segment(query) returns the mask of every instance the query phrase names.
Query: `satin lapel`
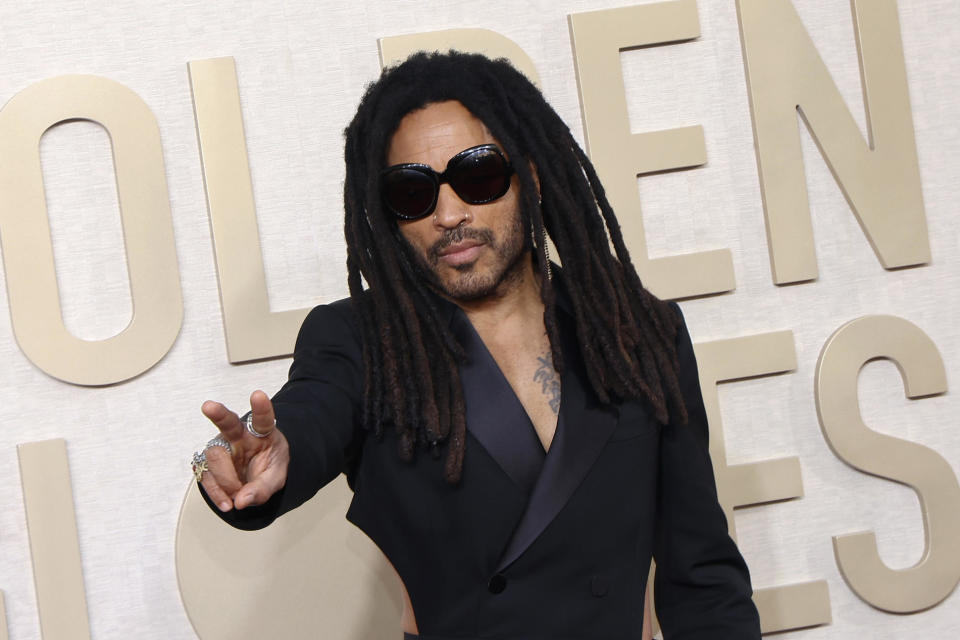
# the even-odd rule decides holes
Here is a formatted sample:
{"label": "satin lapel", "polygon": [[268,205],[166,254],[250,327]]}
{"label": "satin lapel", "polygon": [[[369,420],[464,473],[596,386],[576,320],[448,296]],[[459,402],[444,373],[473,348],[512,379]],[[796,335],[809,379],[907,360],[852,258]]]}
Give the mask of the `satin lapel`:
{"label": "satin lapel", "polygon": [[496,570],[502,571],[516,560],[557,516],[593,465],[617,425],[619,413],[616,408],[599,405],[588,393],[588,383],[575,345],[572,341],[572,323],[560,321],[564,337],[564,353],[567,367],[562,380],[562,396],[557,428],[547,454],[543,469],[535,485],[527,507],[503,554]]}
{"label": "satin lapel", "polygon": [[530,496],[543,467],[546,455],[526,412],[493,358],[464,313],[458,310],[452,316],[451,327],[458,341],[466,352],[467,360],[459,367],[466,408],[466,423],[469,430],[526,496]]}

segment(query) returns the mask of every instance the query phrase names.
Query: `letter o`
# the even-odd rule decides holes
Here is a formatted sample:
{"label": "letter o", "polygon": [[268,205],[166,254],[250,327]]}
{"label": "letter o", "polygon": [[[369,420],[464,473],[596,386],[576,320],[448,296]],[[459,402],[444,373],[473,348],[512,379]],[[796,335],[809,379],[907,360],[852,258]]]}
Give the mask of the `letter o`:
{"label": "letter o", "polygon": [[[158,123],[147,104],[127,86],[99,76],[69,75],[42,80],[17,93],[0,111],[0,234],[13,331],[21,350],[36,366],[53,377],[78,385],[108,385],[126,380],[147,371],[169,351],[182,325],[183,305]],[[39,152],[40,139],[45,131],[60,122],[73,119],[91,120],[103,126],[110,136],[131,290],[133,316],[129,325],[116,336],[100,341],[84,341],[69,333],[62,319]]]}

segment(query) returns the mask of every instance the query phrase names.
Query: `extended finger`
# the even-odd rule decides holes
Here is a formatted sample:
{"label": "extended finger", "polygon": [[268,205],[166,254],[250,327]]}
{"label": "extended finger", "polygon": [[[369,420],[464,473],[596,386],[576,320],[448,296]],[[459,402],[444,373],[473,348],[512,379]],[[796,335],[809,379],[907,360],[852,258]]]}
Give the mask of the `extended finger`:
{"label": "extended finger", "polygon": [[260,390],[255,390],[250,397],[250,401],[252,420],[252,428],[259,434],[263,436],[269,435],[276,427],[275,415],[273,410],[272,403],[266,393]]}
{"label": "extended finger", "polygon": [[244,428],[237,415],[222,404],[218,402],[207,400],[201,407],[201,411],[210,421],[214,423],[227,440],[231,442],[237,442],[242,436]]}

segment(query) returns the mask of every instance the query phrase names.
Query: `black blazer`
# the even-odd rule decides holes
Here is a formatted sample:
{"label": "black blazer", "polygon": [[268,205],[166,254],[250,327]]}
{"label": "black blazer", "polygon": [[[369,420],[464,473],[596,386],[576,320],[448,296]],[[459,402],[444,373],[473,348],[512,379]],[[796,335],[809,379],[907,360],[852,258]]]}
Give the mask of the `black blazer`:
{"label": "black blazer", "polygon": [[640,401],[604,407],[592,395],[572,333],[572,318],[559,311],[566,365],[558,427],[546,455],[525,412],[464,314],[453,305],[440,302],[469,359],[461,368],[469,428],[461,483],[451,486],[442,479],[443,461],[421,451],[411,463],[399,459],[396,437],[389,428],[382,440],[367,435],[358,425],[363,379],[360,338],[348,299],[313,309],[300,330],[288,381],[273,398],[278,424],[290,442],[291,458],[286,486],[265,505],[218,515],[236,527],[255,530],[306,501],[341,472],[346,472],[355,496],[346,515],[386,554],[406,585],[423,640],[490,638],[506,640],[640,639],[644,596],[651,556],[656,559],[655,607],[667,640],[760,638],[747,567],[730,537],[717,497],[708,448],[708,434],[694,354],[686,327],[681,323],[677,343],[689,423],[661,426]]}

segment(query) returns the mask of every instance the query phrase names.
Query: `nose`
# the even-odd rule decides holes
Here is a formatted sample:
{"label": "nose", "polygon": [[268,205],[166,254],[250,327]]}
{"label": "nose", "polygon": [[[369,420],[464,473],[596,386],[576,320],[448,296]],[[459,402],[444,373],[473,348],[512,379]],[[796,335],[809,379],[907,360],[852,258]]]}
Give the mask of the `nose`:
{"label": "nose", "polygon": [[446,184],[442,184],[439,189],[436,206],[433,217],[434,225],[442,229],[454,228],[466,223],[470,220],[470,216],[469,205],[459,198],[450,186]]}

